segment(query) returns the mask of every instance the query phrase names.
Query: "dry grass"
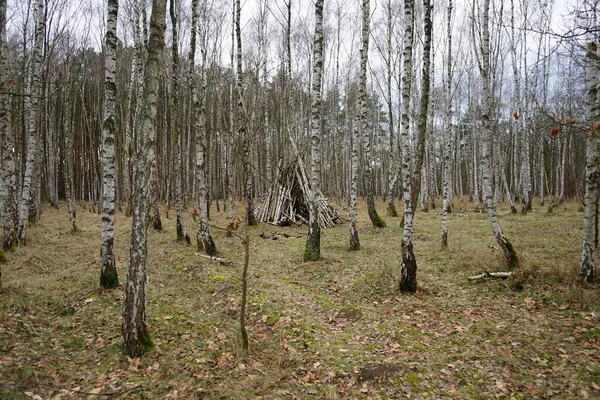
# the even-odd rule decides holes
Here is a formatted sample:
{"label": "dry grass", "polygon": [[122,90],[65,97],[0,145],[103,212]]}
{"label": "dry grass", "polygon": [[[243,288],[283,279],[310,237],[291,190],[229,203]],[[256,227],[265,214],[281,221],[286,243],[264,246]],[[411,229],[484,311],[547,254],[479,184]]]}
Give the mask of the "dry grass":
{"label": "dry grass", "polygon": [[[98,288],[100,217],[80,208],[78,234],[71,234],[66,210],[45,209],[41,223],[29,230],[29,245],[8,254],[9,264],[3,267],[4,291],[0,298],[0,398],[99,398],[90,393],[132,398],[453,398],[592,398],[600,396],[600,343],[598,287],[580,287],[577,276],[582,215],[574,203],[558,207],[549,215],[544,206],[525,216],[510,214],[506,205],[499,208],[502,227],[519,252],[523,264],[514,281],[496,281],[468,284],[465,277],[487,270],[503,270],[502,258],[493,240],[486,214],[459,211],[473,209],[471,204],[457,202],[449,219],[449,250],[440,249],[440,209],[417,214],[415,224],[415,250],[419,267],[419,292],[411,297],[397,293],[401,232],[398,219],[386,218],[387,229],[369,228],[365,204],[359,210],[360,252],[347,252],[347,224],[322,232],[322,261],[302,263],[306,227],[281,228],[264,225],[251,229],[248,323],[250,338],[250,358],[243,362],[237,358],[240,343],[238,327],[242,249],[239,239],[226,237],[222,231],[212,230],[219,252],[234,265],[227,267],[195,255],[195,248],[175,242],[174,213],[163,219],[164,233],[150,230],[148,320],[156,348],[140,359],[131,360],[121,354],[120,321],[122,290],[104,291]],[[115,243],[120,281],[125,281],[131,221],[119,214]],[[225,213],[212,210],[213,225],[226,226]],[[259,233],[287,233],[291,238],[261,239]],[[194,232],[196,224],[188,217],[187,229]]]}

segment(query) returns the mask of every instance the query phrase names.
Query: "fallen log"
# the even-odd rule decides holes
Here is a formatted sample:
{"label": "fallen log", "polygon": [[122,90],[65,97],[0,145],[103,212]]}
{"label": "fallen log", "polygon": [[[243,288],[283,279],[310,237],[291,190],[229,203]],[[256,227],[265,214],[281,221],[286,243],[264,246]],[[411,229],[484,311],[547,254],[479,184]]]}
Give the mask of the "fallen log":
{"label": "fallen log", "polygon": [[491,272],[485,271],[483,273],[469,277],[468,278],[469,281],[475,281],[489,279],[506,279],[510,277],[514,273],[510,272]]}

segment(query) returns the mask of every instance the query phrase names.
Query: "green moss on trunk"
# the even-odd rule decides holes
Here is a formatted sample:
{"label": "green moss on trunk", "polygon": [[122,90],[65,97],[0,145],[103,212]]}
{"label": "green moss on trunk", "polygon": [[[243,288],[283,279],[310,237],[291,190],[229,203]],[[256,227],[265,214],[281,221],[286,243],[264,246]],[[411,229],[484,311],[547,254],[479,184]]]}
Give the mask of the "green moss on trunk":
{"label": "green moss on trunk", "polygon": [[137,331],[137,340],[133,341],[129,343],[124,343],[124,353],[133,358],[142,356],[145,353],[154,348],[154,344],[150,335],[147,329],[144,328]]}
{"label": "green moss on trunk", "polygon": [[102,271],[100,279],[100,284],[102,288],[109,289],[116,288],[118,285],[118,275],[116,269],[113,264],[113,267],[106,268]]}
{"label": "green moss on trunk", "polygon": [[388,203],[387,210],[386,208],[387,214],[388,216],[393,217],[398,217],[398,214],[394,203],[392,202],[393,203]]}

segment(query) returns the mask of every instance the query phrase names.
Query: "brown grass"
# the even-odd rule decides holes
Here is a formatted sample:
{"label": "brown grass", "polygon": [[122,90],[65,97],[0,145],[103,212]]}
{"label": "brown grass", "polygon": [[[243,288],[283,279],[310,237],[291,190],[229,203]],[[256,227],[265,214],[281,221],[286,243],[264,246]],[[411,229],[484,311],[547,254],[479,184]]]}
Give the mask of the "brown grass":
{"label": "brown grass", "polygon": [[[305,226],[282,228],[262,224],[251,229],[248,319],[250,358],[242,364],[237,358],[240,347],[238,328],[242,248],[240,240],[213,229],[212,234],[222,257],[234,263],[228,267],[195,255],[195,243],[189,247],[175,241],[174,212],[163,218],[164,232],[150,231],[149,251],[148,322],[157,348],[140,359],[130,360],[121,353],[120,320],[123,283],[126,277],[131,221],[119,213],[115,244],[121,288],[110,292],[98,288],[100,217],[80,208],[77,234],[72,234],[66,210],[45,209],[41,223],[29,229],[28,246],[7,254],[10,263],[3,267],[4,290],[0,298],[0,398],[85,398],[102,393],[123,398],[409,398],[592,398],[600,396],[600,343],[598,286],[582,287],[577,278],[582,216],[574,202],[555,208],[551,215],[542,206],[525,216],[511,214],[504,204],[499,209],[501,224],[519,253],[523,264],[513,280],[469,284],[465,277],[481,272],[503,270],[503,263],[485,213],[460,212],[460,208],[472,210],[473,204],[457,201],[449,218],[449,249],[440,249],[441,216],[438,209],[415,215],[415,249],[418,265],[419,292],[412,297],[398,294],[401,230],[398,218],[385,217],[388,228],[370,228],[364,202],[359,207],[360,252],[348,252],[348,226],[343,225],[322,232],[322,260],[311,264],[302,261],[306,231]],[[226,213],[212,210],[213,225],[226,227]],[[259,234],[288,233],[291,238],[261,239]],[[187,216],[186,228],[195,233],[195,223]],[[243,216],[241,206],[234,213]]]}

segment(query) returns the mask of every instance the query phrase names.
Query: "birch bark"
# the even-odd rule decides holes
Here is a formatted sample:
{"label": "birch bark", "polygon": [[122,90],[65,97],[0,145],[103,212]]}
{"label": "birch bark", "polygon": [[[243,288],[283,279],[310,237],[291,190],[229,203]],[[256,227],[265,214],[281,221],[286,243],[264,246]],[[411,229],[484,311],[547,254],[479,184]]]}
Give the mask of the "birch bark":
{"label": "birch bark", "polygon": [[100,275],[100,285],[104,288],[113,288],[118,286],[118,277],[116,267],[114,251],[115,195],[115,182],[116,166],[115,143],[116,121],[115,109],[116,87],[115,77],[116,67],[118,0],[107,0],[107,21],[105,43],[105,49],[104,116],[102,136],[102,173],[103,177],[102,194],[102,219]]}
{"label": "birch bark", "polygon": [[311,94],[311,121],[310,125],[311,139],[311,165],[310,188],[309,211],[309,228],[304,255],[304,261],[317,261],[320,257],[320,242],[321,230],[318,222],[319,218],[318,199],[320,195],[320,179],[321,171],[320,166],[321,158],[320,147],[321,137],[320,133],[321,111],[321,86],[323,70],[323,0],[315,0],[315,28],[313,44],[313,70]]}
{"label": "birch bark", "polygon": [[585,197],[585,202],[583,224],[583,235],[582,248],[579,272],[581,280],[588,283],[594,282],[596,278],[596,267],[594,261],[595,239],[595,215],[598,198],[598,181],[600,173],[598,163],[598,151],[600,131],[600,110],[598,104],[598,70],[597,43],[591,42],[587,44],[586,72],[587,116],[590,128],[586,142]]}
{"label": "birch bark", "polygon": [[38,146],[37,143],[37,125],[40,88],[40,77],[42,58],[42,50],[45,34],[45,0],[37,0],[35,7],[35,13],[36,25],[34,39],[34,46],[29,77],[27,93],[24,99],[24,112],[26,116],[27,135],[26,140],[26,158],[19,207],[19,217],[17,231],[17,243],[20,245],[26,245],[26,236],[27,222],[33,197],[33,178]]}
{"label": "birch bark", "polygon": [[442,248],[448,248],[448,214],[450,211],[450,200],[451,172],[451,162],[450,158],[452,134],[452,15],[453,5],[452,0],[448,0],[447,23],[448,47],[446,93],[446,99],[447,103],[446,116],[445,149],[444,155],[443,186],[442,228]]}
{"label": "birch bark", "polygon": [[[205,105],[206,83],[205,69],[206,65],[206,51],[205,44],[206,38],[204,32],[201,37],[201,52],[202,62],[200,74],[201,76],[201,85],[200,92],[198,95],[192,71],[191,76],[190,86],[192,94],[194,126],[196,139],[196,170],[199,206],[199,225],[197,235],[197,242],[198,250],[204,250],[207,255],[213,256],[217,254],[216,246],[209,231],[208,220],[208,190],[206,176],[206,109]],[[198,0],[193,0],[192,35],[194,38],[194,45],[190,52],[195,54],[195,38],[198,20]],[[203,21],[206,22],[205,4],[203,2],[203,11],[202,13]],[[193,72],[194,66],[193,61],[190,67]],[[190,54],[190,60],[194,58],[194,54]]]}
{"label": "birch bark", "polygon": [[177,115],[179,111],[179,62],[178,29],[177,10],[178,0],[170,0],[170,14],[172,30],[172,75],[171,80],[172,84],[171,95],[171,131],[173,136],[174,146],[174,168],[175,190],[176,224],[176,233],[178,241],[186,241],[189,245],[190,239],[186,232],[183,217],[183,202],[181,164],[182,135],[179,131],[179,127]]}
{"label": "birch bark", "polygon": [[7,0],[0,0],[0,144],[2,153],[2,164],[0,188],[0,211],[2,215],[3,233],[2,246],[5,251],[13,247],[16,242],[14,217],[16,212],[15,207],[16,181],[15,172],[14,149],[14,138],[10,131],[10,122],[8,113],[9,109],[9,101],[7,83],[8,61],[6,35],[6,18]]}
{"label": "birch bark", "polygon": [[150,25],[150,35],[147,46],[148,52],[144,72],[143,110],[140,129],[136,138],[138,142],[134,183],[134,206],[130,252],[130,260],[123,307],[122,332],[124,343],[124,352],[131,357],[136,357],[141,355],[153,346],[148,330],[146,316],[146,296],[147,238],[148,220],[150,209],[150,190],[151,168],[155,155],[155,121],[157,112],[159,77],[159,65],[164,48],[164,39],[166,8],[166,0],[153,0],[153,4]]}
{"label": "birch bark", "polygon": [[412,156],[410,137],[410,105],[413,74],[413,36],[414,14],[414,0],[404,0],[404,22],[403,55],[402,97],[401,118],[402,164],[403,197],[404,209],[404,229],[401,250],[401,275],[399,287],[400,291],[412,293],[416,292],[417,286],[417,262],[413,251],[412,234],[412,223],[413,219],[412,198],[411,172]]}
{"label": "birch bark", "polygon": [[490,4],[490,0],[485,0],[483,8],[482,34],[480,71],[482,79],[482,99],[483,103],[481,119],[483,124],[482,129],[482,133],[483,137],[482,142],[481,167],[482,171],[482,191],[484,204],[487,209],[494,236],[504,255],[508,269],[511,270],[517,267],[519,262],[515,249],[505,236],[496,215],[496,206],[494,200],[492,181],[492,157],[491,148],[493,133],[492,125],[493,101],[491,90],[490,45],[489,12]]}

